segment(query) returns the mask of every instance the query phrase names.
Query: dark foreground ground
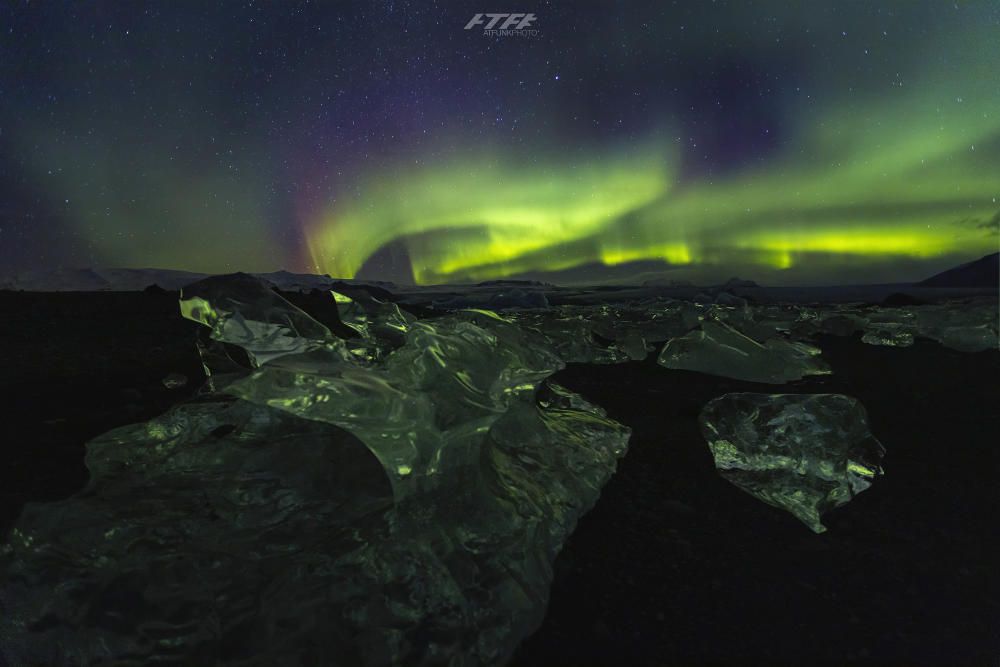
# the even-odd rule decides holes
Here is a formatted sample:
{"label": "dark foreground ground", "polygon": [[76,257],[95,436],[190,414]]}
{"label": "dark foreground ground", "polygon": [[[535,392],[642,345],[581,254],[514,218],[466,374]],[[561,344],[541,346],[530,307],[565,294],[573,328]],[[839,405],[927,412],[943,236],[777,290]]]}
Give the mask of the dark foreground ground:
{"label": "dark foreground ground", "polygon": [[[594,509],[586,515],[560,555],[547,620],[515,655],[515,666],[766,664],[1000,665],[1000,388],[1000,352],[964,354],[922,340],[910,349],[877,348],[852,339],[827,337],[818,341],[835,375],[785,386],[786,392],[842,392],[859,398],[868,410],[872,430],[886,447],[886,476],[848,505],[826,516],[829,533],[814,535],[790,515],[760,503],[718,477],[696,423],[699,410],[710,399],[730,391],[772,391],[776,388],[663,369],[653,361],[612,366],[570,366],[554,379],[602,406],[634,430],[629,451]],[[0,423],[0,532],[5,533],[25,502],[60,499],[78,491],[88,477],[83,463],[84,441],[116,426],[147,419],[190,395],[202,380],[194,344],[195,326],[178,317],[175,294],[111,293],[52,294],[0,292],[0,401],[4,415]],[[186,388],[167,390],[160,380],[173,371],[192,379]]]}

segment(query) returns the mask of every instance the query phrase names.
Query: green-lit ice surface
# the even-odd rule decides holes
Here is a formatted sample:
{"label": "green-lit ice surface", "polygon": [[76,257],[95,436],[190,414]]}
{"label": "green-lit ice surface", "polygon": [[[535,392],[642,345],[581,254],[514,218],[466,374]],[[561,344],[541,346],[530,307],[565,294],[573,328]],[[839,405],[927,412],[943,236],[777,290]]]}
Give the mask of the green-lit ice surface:
{"label": "green-lit ice surface", "polygon": [[820,349],[798,342],[791,342],[774,335],[760,343],[723,322],[708,318],[698,328],[680,337],[672,338],[664,347],[657,362],[667,368],[699,371],[705,373],[755,382],[779,384],[800,379],[809,375],[830,374],[829,370],[819,358]]}
{"label": "green-lit ice surface", "polygon": [[[101,664],[292,665],[500,665],[543,619],[555,555],[581,515],[591,507],[626,449],[629,431],[582,398],[544,379],[563,364],[544,342],[489,312],[469,312],[429,321],[401,318],[393,305],[372,303],[363,317],[341,296],[343,322],[358,327],[359,338],[340,339],[257,280],[242,275],[211,278],[184,290],[182,311],[207,327],[204,361],[216,388],[146,423],[119,428],[89,442],[86,453],[91,480],[84,492],[59,503],[28,505],[0,555],[0,632],[3,654],[27,664]],[[223,344],[244,348],[251,367],[243,369],[228,356]]]}
{"label": "green-lit ice surface", "polygon": [[869,487],[876,476],[883,473],[879,462],[885,450],[868,430],[866,412],[857,400],[847,396],[832,394],[809,395],[734,393],[712,400],[700,414],[701,427],[721,475],[741,489],[767,503],[787,510],[817,533],[826,531],[820,517],[826,511],[844,504]]}
{"label": "green-lit ice surface", "polygon": [[[421,319],[354,286],[328,296],[336,314],[318,322],[251,275],[211,277],[183,290],[182,313],[205,326],[200,348],[210,381],[199,397],[145,423],[123,427],[90,441],[86,455],[92,481],[83,492],[63,502],[28,505],[0,554],[0,656],[15,664],[94,663],[97,655],[117,664],[337,664],[500,664],[541,620],[548,594],[553,558],[583,512],[592,506],[625,450],[630,431],[578,396],[552,383],[549,376],[566,363],[628,363],[656,352],[682,362],[685,371],[780,383],[827,369],[809,342],[821,335],[885,335],[897,331],[968,353],[998,348],[995,297],[921,306],[751,304],[722,288],[691,302],[653,296],[613,305],[602,290],[588,303],[534,308],[545,296],[486,286],[448,299],[455,307]],[[837,395],[727,394],[705,407],[701,422],[721,474],[760,499],[787,509],[819,532],[822,512],[850,500],[879,474],[880,447],[868,430],[863,409],[855,399]],[[476,307],[496,302],[501,291],[511,309],[500,314]],[[684,375],[661,368],[679,382]]]}

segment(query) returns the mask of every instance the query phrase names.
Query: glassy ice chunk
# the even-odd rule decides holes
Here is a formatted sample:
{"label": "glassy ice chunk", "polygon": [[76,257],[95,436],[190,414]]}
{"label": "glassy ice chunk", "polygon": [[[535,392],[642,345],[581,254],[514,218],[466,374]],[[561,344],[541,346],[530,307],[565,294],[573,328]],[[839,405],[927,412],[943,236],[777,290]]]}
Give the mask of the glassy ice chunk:
{"label": "glassy ice chunk", "polygon": [[595,337],[594,318],[601,316],[598,309],[575,307],[566,307],[545,312],[537,311],[529,311],[507,314],[526,329],[537,332],[558,355],[564,362],[607,364],[618,363],[629,360],[628,354],[613,344],[602,345]]}
{"label": "glassy ice chunk", "polygon": [[897,347],[908,347],[913,344],[917,330],[915,314],[913,308],[887,307],[875,307],[867,314],[869,323],[861,340],[865,343],[873,345]]}
{"label": "glassy ice chunk", "polygon": [[885,450],[869,431],[865,409],[855,398],[836,394],[795,395],[784,394],[729,393],[708,403],[700,414],[700,425],[721,476],[760,500],[790,512],[817,533],[826,531],[819,518],[828,510],[844,504],[871,485],[874,478],[883,473],[880,462]]}
{"label": "glassy ice chunk", "polygon": [[544,616],[555,555],[581,515],[592,506],[626,448],[629,431],[574,394],[555,386],[518,398],[484,435],[480,459],[450,473],[440,489],[396,503],[382,467],[362,444],[337,427],[245,401],[213,401],[184,404],[147,423],[119,428],[87,444],[91,481],[85,491],[63,502],[28,505],[0,553],[0,658],[19,665],[93,664],[276,665],[502,665]]}
{"label": "glassy ice chunk", "polygon": [[382,301],[372,296],[362,299],[354,299],[343,293],[331,291],[331,295],[336,302],[340,320],[349,328],[358,334],[359,340],[351,342],[348,347],[356,357],[372,362],[382,358],[392,350],[402,345],[406,334],[416,319],[413,315],[399,308],[395,303]]}
{"label": "glassy ice chunk", "polygon": [[649,353],[650,349],[645,340],[638,332],[627,332],[618,343],[623,352],[633,361],[640,361],[645,359]]}
{"label": "glassy ice chunk", "polygon": [[[207,325],[222,357],[205,360],[226,370],[226,383],[148,422],[115,429],[87,444],[90,483],[83,492],[62,502],[27,505],[0,557],[0,663],[26,664],[343,665],[502,665],[544,616],[555,555],[581,515],[593,505],[627,446],[629,431],[583,399],[545,380],[564,364],[541,336],[489,311],[466,311],[418,322],[384,303],[366,311],[365,334],[389,354],[356,356],[317,323],[260,283],[237,276],[197,285],[181,302],[188,316]],[[240,365],[226,354],[244,349],[253,363]],[[346,311],[344,321],[363,323]]]}
{"label": "glassy ice chunk", "polygon": [[505,313],[523,327],[540,334],[565,362],[607,364],[644,360],[653,348],[650,343],[663,341],[686,332],[698,324],[699,310],[693,304],[682,302],[667,303],[661,300],[651,300],[645,303],[626,304],[616,307],[606,305],[594,306],[561,306],[542,311],[528,311]]}
{"label": "glassy ice chunk", "polygon": [[869,324],[866,319],[855,313],[846,311],[842,312],[835,311],[822,314],[819,325],[822,332],[833,335],[842,336],[849,336],[860,330],[862,330]]}
{"label": "glassy ice chunk", "polygon": [[482,310],[413,324],[406,336],[406,343],[374,367],[363,366],[321,350],[274,360],[227,387],[226,391],[241,398],[310,419],[337,425],[358,436],[383,464],[400,499],[413,492],[437,487],[447,478],[447,470],[478,462],[480,443],[491,425],[520,394],[532,394],[540,381],[564,365],[540,340],[527,344],[525,334],[516,326]]}
{"label": "glassy ice chunk", "polygon": [[898,347],[908,347],[914,344],[914,333],[913,328],[905,324],[887,323],[883,323],[871,327],[862,337],[862,342],[872,345]]}
{"label": "glassy ice chunk", "polygon": [[944,327],[934,333],[933,337],[946,347],[965,352],[976,352],[994,349],[998,349],[998,339],[997,330],[989,324],[982,324],[973,326],[950,326]]}
{"label": "glassy ice chunk", "polygon": [[367,337],[371,335],[368,329],[368,316],[364,309],[353,299],[349,296],[330,289],[330,294],[336,302],[339,316],[343,323],[362,337]]}
{"label": "glassy ice chunk", "polygon": [[976,352],[998,348],[997,303],[995,299],[984,299],[966,303],[956,303],[923,307],[916,309],[915,316],[919,335],[936,340],[946,347],[966,352]]}
{"label": "glassy ice chunk", "polygon": [[161,380],[162,384],[168,389],[174,389],[181,388],[187,385],[188,379],[186,376],[180,373],[170,373]]}
{"label": "glassy ice chunk", "polygon": [[705,320],[700,328],[683,336],[671,339],[664,347],[657,361],[666,368],[689,370],[747,381],[778,384],[800,379],[808,375],[830,374],[830,370],[819,358],[820,350],[807,344],[774,338],[767,340],[762,344],[722,322]]}
{"label": "glassy ice chunk", "polygon": [[296,354],[326,346],[344,346],[328,329],[276,293],[260,279],[246,273],[210,277],[183,288],[180,301],[181,315],[209,327],[212,340],[237,345],[247,351],[252,365],[257,366],[284,355]]}

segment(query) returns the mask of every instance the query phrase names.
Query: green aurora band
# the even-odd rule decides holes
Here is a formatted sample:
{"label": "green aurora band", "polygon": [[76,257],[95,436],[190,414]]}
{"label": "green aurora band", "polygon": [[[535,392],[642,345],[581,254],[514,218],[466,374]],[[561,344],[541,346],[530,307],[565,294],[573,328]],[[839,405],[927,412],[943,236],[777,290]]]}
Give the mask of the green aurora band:
{"label": "green aurora band", "polygon": [[417,284],[485,280],[528,272],[554,271],[593,262],[612,265],[641,260],[661,260],[666,267],[686,267],[703,271],[671,271],[674,276],[703,275],[705,267],[757,267],[778,283],[813,275],[789,270],[807,266],[815,275],[834,266],[854,267],[906,258],[968,257],[995,251],[1000,173],[1000,114],[982,109],[1000,109],[1000,95],[976,104],[952,95],[949,108],[939,108],[940,89],[932,99],[903,95],[891,105],[874,99],[863,114],[845,108],[815,119],[778,159],[725,179],[677,184],[678,166],[661,137],[586,161],[553,160],[544,165],[503,150],[432,166],[386,170],[363,182],[360,196],[345,205],[334,206],[310,227],[307,237],[313,264],[330,275],[352,276],[381,245],[401,238],[406,245]]}
{"label": "green aurora band", "polygon": [[670,131],[580,159],[554,147],[494,148],[449,161],[383,170],[359,181],[357,197],[337,203],[308,223],[306,236],[313,266],[332,275],[352,277],[377,247],[397,239],[406,245],[417,284],[475,281],[597,263],[609,266],[644,260],[659,261],[675,277],[720,279],[737,271],[778,284],[884,279],[919,278],[929,265],[944,266],[998,250],[1000,202],[1000,86],[996,85],[1000,62],[987,37],[976,34],[936,50],[949,53],[949,68],[930,63],[907,77],[898,77],[881,88],[843,98],[833,94],[792,114],[792,133],[775,156],[725,178],[680,180],[680,137]]}
{"label": "green aurora band", "polygon": [[[3,145],[9,148],[9,167],[42,211],[22,226],[27,235],[34,220],[58,219],[58,232],[47,235],[76,253],[64,259],[42,250],[30,265],[61,261],[100,266],[151,266],[209,272],[300,270],[353,278],[382,247],[405,248],[416,284],[467,282],[515,276],[537,276],[565,282],[674,278],[700,282],[738,275],[774,285],[912,281],[997,250],[1000,213],[1000,54],[996,37],[996,15],[988,3],[961,5],[900,2],[891,21],[864,4],[831,6],[824,10],[774,3],[793,46],[745,28],[759,12],[754,7],[715,9],[696,40],[662,39],[671,22],[628,34],[630,50],[616,51],[606,35],[577,52],[577,60],[552,63],[565,75],[559,83],[538,72],[539,98],[513,96],[503,114],[522,117],[517,129],[470,124],[464,110],[431,86],[419,100],[432,115],[401,130],[388,126],[367,144],[349,149],[323,133],[333,122],[352,127],[350,110],[314,126],[303,120],[312,107],[292,104],[316,85],[307,74],[289,74],[272,88],[245,83],[273,112],[233,117],[232,71],[165,60],[149,49],[132,50],[124,33],[111,35],[104,57],[130,53],[131,69],[108,67],[97,77],[89,57],[40,61],[53,89],[64,92],[46,114],[18,112],[15,104],[0,105]],[[619,77],[642,92],[645,79],[628,80],[635,57],[687,72],[728,50],[749,62],[799,59],[797,78],[774,83],[763,103],[777,138],[762,155],[731,155],[754,160],[714,173],[703,164],[684,127],[689,98],[663,91],[647,106],[623,96],[624,124],[612,133],[569,91],[569,71],[582,78],[603,63],[610,69],[594,87]],[[52,39],[66,53],[90,54],[92,37],[67,23]],[[199,34],[180,32],[172,49],[197,50]],[[367,95],[371,81],[360,75],[347,97]],[[920,33],[894,31],[892,19],[920,26]],[[459,79],[454,95],[479,90]],[[223,43],[233,63],[240,43]]]}

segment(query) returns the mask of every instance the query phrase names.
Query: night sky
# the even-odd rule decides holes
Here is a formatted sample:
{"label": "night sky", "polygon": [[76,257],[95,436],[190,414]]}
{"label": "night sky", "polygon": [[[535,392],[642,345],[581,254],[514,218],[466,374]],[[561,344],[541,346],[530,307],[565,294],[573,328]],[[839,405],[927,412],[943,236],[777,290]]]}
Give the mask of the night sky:
{"label": "night sky", "polygon": [[[0,275],[56,267],[158,267],[210,272],[290,270],[434,283],[519,276],[602,280],[631,274],[711,281],[736,275],[776,284],[904,281],[997,251],[1000,201],[1000,3],[903,0],[899,2],[541,2],[502,4],[399,2],[5,2],[0,10]],[[532,34],[485,36],[482,25],[464,30],[475,13],[533,12]]]}

